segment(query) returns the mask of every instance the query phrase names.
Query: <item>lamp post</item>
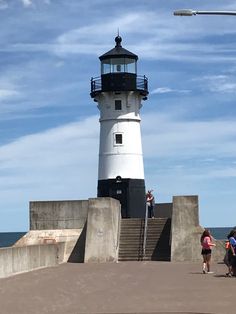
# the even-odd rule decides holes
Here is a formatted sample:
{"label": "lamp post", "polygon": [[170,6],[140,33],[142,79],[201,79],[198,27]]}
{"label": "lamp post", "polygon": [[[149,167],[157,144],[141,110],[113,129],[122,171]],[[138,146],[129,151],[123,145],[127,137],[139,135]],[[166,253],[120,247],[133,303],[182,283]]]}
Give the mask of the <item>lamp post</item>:
{"label": "lamp post", "polygon": [[189,9],[181,9],[173,12],[174,15],[177,16],[185,16],[202,15],[236,15],[236,11],[201,11]]}

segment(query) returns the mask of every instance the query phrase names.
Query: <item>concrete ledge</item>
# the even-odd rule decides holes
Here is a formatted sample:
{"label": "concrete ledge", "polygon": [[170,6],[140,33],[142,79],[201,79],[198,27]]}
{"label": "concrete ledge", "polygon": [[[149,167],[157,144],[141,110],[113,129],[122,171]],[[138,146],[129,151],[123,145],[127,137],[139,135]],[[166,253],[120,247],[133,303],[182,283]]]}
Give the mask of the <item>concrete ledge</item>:
{"label": "concrete ledge", "polygon": [[[13,247],[19,247],[36,245],[53,244],[60,244],[64,247],[63,251],[63,255],[60,255],[60,262],[67,262],[71,255],[75,247],[76,246],[76,253],[78,257],[78,254],[83,255],[84,253],[84,246],[76,245],[80,237],[83,229],[66,229],[58,230],[31,230],[15,243]],[[79,251],[83,250],[83,252],[77,252]]]}
{"label": "concrete ledge", "polygon": [[156,203],[154,207],[154,216],[157,218],[172,218],[172,212],[173,204],[171,203]]}
{"label": "concrete ledge", "polygon": [[85,223],[87,218],[88,208],[88,200],[78,200],[68,201],[30,201],[30,230],[43,230],[66,229],[82,229]]}
{"label": "concrete ledge", "polygon": [[55,245],[56,244],[36,245],[19,247],[1,248],[0,251],[0,278],[11,276],[11,275],[29,271],[40,268],[55,266],[59,264],[63,260],[64,254],[64,244],[63,243]]}

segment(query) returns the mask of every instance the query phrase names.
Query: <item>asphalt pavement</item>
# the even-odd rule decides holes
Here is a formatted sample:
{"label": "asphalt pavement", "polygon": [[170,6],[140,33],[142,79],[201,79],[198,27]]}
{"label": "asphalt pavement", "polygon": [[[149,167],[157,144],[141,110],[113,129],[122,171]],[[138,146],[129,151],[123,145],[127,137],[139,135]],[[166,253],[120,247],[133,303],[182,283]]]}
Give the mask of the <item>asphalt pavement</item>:
{"label": "asphalt pavement", "polygon": [[226,267],[222,264],[212,264],[213,274],[202,274],[200,263],[184,263],[156,262],[130,262],[91,264],[66,263],[56,267],[41,269],[27,273],[16,275],[8,278],[0,279],[0,314],[42,314],[46,313],[69,314],[99,314],[106,313],[119,314],[123,313],[134,314],[162,314],[170,313],[175,314],[204,313],[231,314],[235,313],[235,298],[236,278],[229,278],[225,277]]}

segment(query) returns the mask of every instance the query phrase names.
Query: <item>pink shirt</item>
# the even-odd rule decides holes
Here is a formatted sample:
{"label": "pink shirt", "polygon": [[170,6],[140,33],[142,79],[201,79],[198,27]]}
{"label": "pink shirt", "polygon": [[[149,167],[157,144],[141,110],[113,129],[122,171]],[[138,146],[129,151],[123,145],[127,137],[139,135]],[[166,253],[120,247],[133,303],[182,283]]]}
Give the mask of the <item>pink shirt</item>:
{"label": "pink shirt", "polygon": [[203,249],[211,249],[211,245],[209,245],[213,242],[211,242],[211,238],[208,236],[206,236],[203,240],[201,244]]}

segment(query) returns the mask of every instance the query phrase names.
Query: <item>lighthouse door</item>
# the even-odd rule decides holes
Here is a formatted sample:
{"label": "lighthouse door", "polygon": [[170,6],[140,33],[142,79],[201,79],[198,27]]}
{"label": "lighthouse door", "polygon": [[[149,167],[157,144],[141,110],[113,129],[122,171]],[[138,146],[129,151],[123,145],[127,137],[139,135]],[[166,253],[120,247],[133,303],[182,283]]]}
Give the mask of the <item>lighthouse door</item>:
{"label": "lighthouse door", "polygon": [[127,199],[128,201],[127,193],[128,187],[126,182],[118,183],[114,182],[114,183],[110,185],[109,192],[109,196],[120,201],[121,205],[121,214],[122,218],[129,218],[128,209]]}

